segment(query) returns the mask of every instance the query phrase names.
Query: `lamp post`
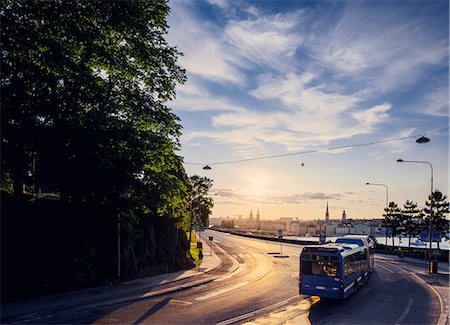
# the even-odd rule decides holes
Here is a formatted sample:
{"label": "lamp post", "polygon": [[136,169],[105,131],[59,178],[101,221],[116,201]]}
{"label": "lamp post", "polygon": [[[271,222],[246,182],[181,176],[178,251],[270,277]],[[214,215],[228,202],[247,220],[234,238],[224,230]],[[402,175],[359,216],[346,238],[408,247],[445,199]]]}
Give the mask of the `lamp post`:
{"label": "lamp post", "polygon": [[385,187],[386,191],[386,195],[385,206],[387,209],[389,204],[389,199],[388,197],[389,193],[389,189],[387,185],[379,183],[371,183],[367,182],[366,185],[382,186]]}
{"label": "lamp post", "polygon": [[[402,163],[410,163],[425,164],[429,165],[430,169],[431,187],[430,206],[430,210],[429,231],[429,244],[430,256],[431,258],[432,244],[432,227],[433,207],[433,167],[431,163],[427,161],[412,161],[408,160],[398,159],[397,162]],[[419,142],[420,138],[415,142],[420,143],[425,143],[429,141],[429,140],[425,142]]]}
{"label": "lamp post", "polygon": [[[387,185],[386,184],[378,183],[373,183],[367,182],[366,185],[381,186],[385,187],[386,191],[385,207],[387,210],[389,203],[389,189]],[[386,224],[385,239],[385,247],[387,251],[387,226]]]}

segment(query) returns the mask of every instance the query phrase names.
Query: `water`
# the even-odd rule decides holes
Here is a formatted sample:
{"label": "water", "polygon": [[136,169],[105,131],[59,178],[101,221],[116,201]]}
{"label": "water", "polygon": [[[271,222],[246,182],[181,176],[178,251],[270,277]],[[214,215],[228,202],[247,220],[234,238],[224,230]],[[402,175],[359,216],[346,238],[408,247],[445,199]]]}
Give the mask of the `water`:
{"label": "water", "polygon": [[[429,242],[420,242],[415,238],[411,238],[411,248],[429,248]],[[394,237],[394,247],[408,247],[408,238]],[[282,237],[288,239],[300,240],[307,241],[319,242],[319,237],[305,237],[287,236]],[[440,250],[450,250],[450,240],[442,239],[440,243]],[[385,245],[386,241],[386,237],[376,236],[376,239],[379,244]],[[325,240],[333,242],[340,237],[327,237]],[[388,246],[392,246],[392,236],[390,239],[388,236],[387,241]],[[432,248],[437,249],[437,243],[433,241]]]}

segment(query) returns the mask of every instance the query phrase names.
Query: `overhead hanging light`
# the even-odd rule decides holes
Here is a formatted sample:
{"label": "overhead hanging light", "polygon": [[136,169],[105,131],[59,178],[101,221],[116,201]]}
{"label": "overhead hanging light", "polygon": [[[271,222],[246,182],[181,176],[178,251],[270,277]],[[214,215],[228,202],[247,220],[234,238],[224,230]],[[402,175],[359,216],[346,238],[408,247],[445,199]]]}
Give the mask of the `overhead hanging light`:
{"label": "overhead hanging light", "polygon": [[421,144],[427,143],[431,140],[430,139],[424,136],[421,137],[416,140],[416,143]]}

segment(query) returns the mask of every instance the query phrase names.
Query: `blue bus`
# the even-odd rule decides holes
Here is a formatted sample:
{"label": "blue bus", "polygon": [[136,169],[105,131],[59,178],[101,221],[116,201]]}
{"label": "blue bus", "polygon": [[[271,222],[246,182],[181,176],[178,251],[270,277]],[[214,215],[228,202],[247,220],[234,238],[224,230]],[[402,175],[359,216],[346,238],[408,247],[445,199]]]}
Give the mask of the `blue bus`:
{"label": "blue bus", "polygon": [[300,256],[300,263],[299,290],[300,294],[310,295],[333,299],[344,299],[357,291],[369,278],[373,270],[374,265],[373,250],[373,244],[369,239],[362,236],[346,236],[341,238],[334,243],[330,243],[323,245],[312,245],[304,247]]}

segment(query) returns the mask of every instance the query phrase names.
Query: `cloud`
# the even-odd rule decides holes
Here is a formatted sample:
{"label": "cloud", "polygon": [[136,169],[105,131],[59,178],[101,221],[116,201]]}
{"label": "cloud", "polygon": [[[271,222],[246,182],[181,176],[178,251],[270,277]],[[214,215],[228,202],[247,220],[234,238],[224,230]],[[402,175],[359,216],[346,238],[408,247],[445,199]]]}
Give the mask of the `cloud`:
{"label": "cloud", "polygon": [[438,33],[431,26],[436,26],[436,23],[425,20],[417,10],[428,11],[420,6],[400,6],[392,3],[388,6],[370,6],[364,2],[347,2],[338,22],[322,33],[309,38],[306,45],[317,59],[316,63],[321,66],[347,77],[366,82],[380,91],[392,91],[421,82],[423,76],[428,73],[431,66],[442,65],[448,63],[448,35],[442,38],[444,32]]}
{"label": "cloud", "polygon": [[286,14],[265,15],[261,14],[257,8],[251,6],[250,10],[252,18],[244,20],[230,20],[224,29],[224,32],[229,43],[234,46],[240,58],[247,62],[251,62],[259,66],[270,67],[287,71],[287,68],[292,65],[294,56],[297,48],[303,41],[303,37],[297,32],[296,27],[302,18],[303,12],[297,11]]}
{"label": "cloud", "polygon": [[377,105],[369,109],[359,111],[352,114],[355,119],[363,126],[368,129],[370,129],[374,126],[388,119],[389,115],[386,113],[391,109],[392,105],[391,104],[385,103],[386,104]]}
{"label": "cloud", "polygon": [[[207,139],[247,158],[252,149],[267,155],[275,145],[292,152],[322,147],[334,141],[382,132],[388,137],[394,136],[389,125],[401,109],[395,97],[404,93],[416,83],[421,83],[431,68],[448,65],[448,40],[429,26],[430,22],[417,15],[418,6],[407,7],[395,3],[386,8],[363,2],[351,2],[333,5],[334,15],[327,15],[319,8],[305,7],[276,12],[262,9],[263,4],[248,5],[244,2],[235,3],[221,0],[209,0],[209,9],[215,13],[207,17],[195,2],[176,1],[171,4],[169,40],[185,54],[180,63],[189,70],[189,82],[180,88],[172,107],[181,112],[205,112],[202,118],[203,125],[187,126],[181,142],[188,144]],[[425,98],[421,111],[432,116],[448,116],[448,90],[444,87],[424,95],[420,89],[413,95]],[[402,151],[401,144],[392,144],[389,148],[397,152]]]}
{"label": "cloud", "polygon": [[223,41],[221,31],[214,25],[206,21],[199,21],[195,16],[189,7],[189,3],[182,1],[178,1],[171,4],[171,12],[169,16],[168,21],[170,28],[167,37],[169,44],[176,44],[177,48],[185,54],[180,59],[180,65],[189,71],[190,74],[196,75],[209,80],[239,84],[243,84],[243,76],[233,65],[234,58],[233,49],[229,49]]}
{"label": "cloud", "polygon": [[333,140],[350,138],[356,135],[369,133],[388,118],[388,112],[392,106],[387,103],[373,106],[366,109],[357,107],[362,100],[357,94],[344,95],[327,92],[326,85],[310,87],[307,84],[314,80],[313,74],[295,75],[291,73],[287,75],[286,79],[265,77],[261,79],[256,89],[251,92],[255,97],[270,100],[279,100],[275,110],[266,111],[262,110],[243,108],[230,112],[222,112],[213,116],[211,120],[215,130],[196,132],[189,132],[184,139],[188,141],[201,137],[212,139],[223,144],[232,145],[261,147],[268,143],[281,145],[291,151],[296,151],[326,144]]}
{"label": "cloud", "polygon": [[329,200],[334,200],[342,198],[343,196],[348,194],[342,193],[305,192],[303,193],[269,193],[257,195],[242,189],[232,188],[216,188],[213,194],[218,194],[214,198],[222,203],[224,198],[226,202],[231,202],[234,204],[242,204],[251,202],[256,203],[275,205],[292,204],[304,203],[309,201],[320,200],[318,201]]}
{"label": "cloud", "polygon": [[242,111],[245,109],[232,102],[229,98],[222,96],[214,95],[205,88],[201,86],[196,82],[195,78],[190,78],[185,85],[180,85],[177,89],[177,98],[170,104],[173,108],[180,111],[191,112],[221,111],[233,111],[237,112]]}
{"label": "cloud", "polygon": [[449,97],[448,88],[443,89],[438,89],[433,91],[425,98],[425,102],[423,106],[419,109],[417,109],[417,112],[423,114],[440,117],[449,117]]}

